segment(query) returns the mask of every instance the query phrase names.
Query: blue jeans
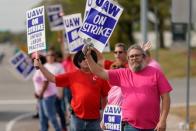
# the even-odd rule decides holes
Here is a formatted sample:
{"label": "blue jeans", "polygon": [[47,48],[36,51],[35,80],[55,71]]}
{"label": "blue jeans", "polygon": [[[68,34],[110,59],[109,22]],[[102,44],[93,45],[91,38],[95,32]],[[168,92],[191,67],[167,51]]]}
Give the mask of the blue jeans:
{"label": "blue jeans", "polygon": [[56,105],[55,107],[56,96],[55,95],[45,98],[41,99],[39,102],[39,108],[40,124],[40,129],[41,127],[40,131],[48,131],[48,121],[49,119],[51,123],[55,130],[56,131],[61,131],[59,124],[57,120],[56,113]]}
{"label": "blue jeans", "polygon": [[[64,90],[64,99],[65,111],[70,111],[70,109],[69,109],[71,104],[71,101],[72,97],[71,92],[69,88],[65,87]],[[68,108],[69,110],[67,110]]]}
{"label": "blue jeans", "polygon": [[65,87],[64,90],[64,95],[65,103],[68,104],[66,103],[71,104],[71,101],[72,97],[71,92],[69,88]]}
{"label": "blue jeans", "polygon": [[74,115],[71,115],[71,131],[102,131],[100,127],[100,120],[84,120],[79,118]]}
{"label": "blue jeans", "polygon": [[154,129],[139,129],[134,127],[127,123],[126,123],[123,128],[124,130],[122,131],[154,131]]}
{"label": "blue jeans", "polygon": [[56,98],[56,107],[57,113],[59,116],[61,124],[61,128],[64,129],[66,129],[66,125],[65,114],[63,110],[62,104],[63,100],[58,98]]}

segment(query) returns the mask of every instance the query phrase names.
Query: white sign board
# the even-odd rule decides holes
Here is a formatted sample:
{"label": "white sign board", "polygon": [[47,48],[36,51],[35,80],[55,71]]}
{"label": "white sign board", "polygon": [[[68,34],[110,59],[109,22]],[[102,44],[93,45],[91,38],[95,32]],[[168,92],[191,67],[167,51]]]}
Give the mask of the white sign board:
{"label": "white sign board", "polygon": [[84,19],[84,21],[86,17],[87,17],[92,5],[95,0],[86,0],[86,4],[85,8]]}
{"label": "white sign board", "polygon": [[47,12],[49,23],[51,31],[59,31],[64,29],[63,22],[63,17],[62,19],[63,11],[62,5],[50,5],[48,6],[47,6],[46,10]]}
{"label": "white sign board", "polygon": [[110,43],[107,43],[103,51],[104,52],[111,52],[110,45]]}
{"label": "white sign board", "polygon": [[75,51],[81,50],[82,46],[83,46],[83,42],[81,38],[80,38],[78,34],[78,30],[79,30],[82,24],[82,20],[81,15],[80,13],[76,13],[78,14],[67,15],[63,17],[65,32],[68,44],[68,46],[70,53],[77,52]]}
{"label": "white sign board", "polygon": [[121,131],[121,126],[122,116],[122,112],[120,107],[116,105],[107,105],[104,110],[103,117],[104,121],[104,125],[106,128],[106,130],[104,131]]}
{"label": "white sign board", "polygon": [[23,79],[28,80],[34,71],[34,67],[31,59],[23,52],[20,51],[14,55],[10,60],[10,64],[13,66],[16,71]]}
{"label": "white sign board", "polygon": [[46,49],[45,34],[45,21],[44,10],[44,6],[43,6],[32,9],[26,12],[26,16],[27,30],[27,36],[28,52],[29,54],[40,50]]}
{"label": "white sign board", "polygon": [[84,21],[82,26],[79,31],[79,33],[80,37],[84,39],[88,39],[90,38],[95,48],[96,48],[101,52],[102,52],[112,33],[122,13],[123,9],[118,3],[112,0],[95,0],[92,4],[90,11],[89,11],[88,15]]}

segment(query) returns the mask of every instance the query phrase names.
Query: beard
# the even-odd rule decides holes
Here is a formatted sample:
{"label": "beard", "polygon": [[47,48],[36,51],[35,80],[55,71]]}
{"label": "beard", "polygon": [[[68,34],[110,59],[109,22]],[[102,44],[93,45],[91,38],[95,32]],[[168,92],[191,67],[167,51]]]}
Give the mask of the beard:
{"label": "beard", "polygon": [[133,66],[130,66],[133,72],[137,72],[142,70],[144,66],[144,63],[140,62],[142,63],[138,62],[140,63],[136,62],[133,64],[131,65]]}
{"label": "beard", "polygon": [[142,68],[143,67],[141,63],[140,65],[137,65],[132,68],[133,71],[136,72],[140,71]]}

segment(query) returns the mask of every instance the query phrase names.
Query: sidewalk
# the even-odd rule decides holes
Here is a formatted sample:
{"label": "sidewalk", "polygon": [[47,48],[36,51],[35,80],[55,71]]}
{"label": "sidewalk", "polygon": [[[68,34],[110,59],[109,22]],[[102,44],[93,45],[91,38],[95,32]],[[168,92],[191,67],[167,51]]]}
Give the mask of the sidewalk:
{"label": "sidewalk", "polygon": [[184,122],[182,121],[184,120],[179,117],[175,115],[171,114],[169,114],[167,122],[167,131],[183,131],[179,129],[179,123],[182,122]]}
{"label": "sidewalk", "polygon": [[[26,118],[22,120],[17,122],[18,123],[14,125],[11,131],[28,131],[26,130],[31,131],[39,131],[39,123],[38,119],[34,119],[30,117],[31,118]],[[171,114],[168,116],[167,127],[167,131],[183,131],[179,129],[179,123],[183,121],[183,120],[178,117]],[[49,131],[53,131],[52,126]]]}

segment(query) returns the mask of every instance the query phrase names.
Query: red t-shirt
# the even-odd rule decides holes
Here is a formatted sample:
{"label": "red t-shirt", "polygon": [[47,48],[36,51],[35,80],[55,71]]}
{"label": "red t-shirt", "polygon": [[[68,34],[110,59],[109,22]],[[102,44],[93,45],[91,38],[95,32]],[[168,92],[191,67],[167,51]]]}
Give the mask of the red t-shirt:
{"label": "red t-shirt", "polygon": [[[111,66],[115,61],[105,60],[104,63],[104,68],[108,70],[109,70]],[[124,66],[127,67],[128,67],[128,63],[125,63]]]}
{"label": "red t-shirt", "polygon": [[107,81],[100,78],[90,73],[86,73],[80,70],[78,70],[76,71],[59,75],[55,77],[57,87],[69,87],[71,91],[72,95],[71,105],[76,116],[82,119],[98,119],[100,116],[99,112],[100,108],[101,101],[101,97],[106,97],[108,94],[109,89],[110,91],[110,87]]}
{"label": "red t-shirt", "polygon": [[104,68],[106,69],[110,69],[111,64],[112,66],[113,61],[107,60],[105,60],[104,63]]}

